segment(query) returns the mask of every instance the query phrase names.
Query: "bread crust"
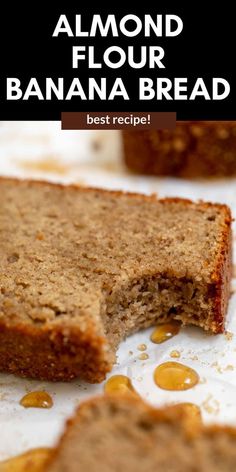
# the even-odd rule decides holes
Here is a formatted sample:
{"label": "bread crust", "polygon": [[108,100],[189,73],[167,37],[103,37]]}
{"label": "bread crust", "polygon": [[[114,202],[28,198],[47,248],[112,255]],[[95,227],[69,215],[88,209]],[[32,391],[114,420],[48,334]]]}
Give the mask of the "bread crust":
{"label": "bread crust", "polygon": [[175,130],[126,131],[123,131],[124,157],[126,164],[131,171],[143,174],[158,175],[167,175],[186,178],[208,177],[219,177],[236,175],[236,122],[230,121],[217,122],[197,121],[190,121],[188,122],[177,122]]}
{"label": "bread crust", "polygon": [[232,273],[233,262],[232,245],[232,237],[231,220],[232,222],[231,214],[226,207],[226,212],[225,227],[222,233],[221,250],[219,254],[217,263],[215,271],[212,275],[212,279],[213,283],[210,289],[212,293],[214,316],[213,324],[214,324],[216,333],[221,333],[224,331],[225,319],[225,315],[227,311],[230,294]]}
{"label": "bread crust", "polygon": [[[91,322],[85,332],[81,330],[79,326],[65,326],[61,324],[34,326],[29,324],[11,323],[0,317],[0,370],[20,375],[24,377],[31,377],[37,379],[57,381],[69,381],[77,377],[90,382],[99,382],[104,380],[106,373],[110,371],[114,362],[114,355],[110,352],[108,340],[104,336],[97,335],[95,326]],[[225,213],[225,221],[222,236],[221,247],[215,271],[212,275],[212,283],[209,287],[209,293],[214,309],[212,324],[209,328],[216,333],[223,332],[225,318],[229,296],[232,265],[231,242],[231,214],[229,208],[225,205],[200,202],[202,209],[210,207],[218,208]],[[127,193],[128,197],[148,201],[157,201],[156,195],[149,196],[133,193]],[[175,198],[157,200],[163,202],[182,202],[185,206],[192,205],[192,200]],[[30,185],[65,187],[60,184],[52,184],[41,181],[25,181]],[[100,193],[119,197],[125,192],[95,189]],[[94,192],[94,189],[79,187],[73,184],[70,188],[78,189],[82,192]],[[16,179],[6,179],[0,178],[0,181],[13,183],[18,186],[20,181]]]}
{"label": "bread crust", "polygon": [[85,333],[76,327],[71,327],[66,329],[62,326],[46,327],[36,328],[30,325],[20,324],[9,326],[0,319],[0,363],[1,371],[9,372],[24,377],[30,377],[36,379],[55,381],[69,381],[78,377],[89,382],[101,382],[108,371],[110,371],[114,362],[114,358],[109,351],[109,347],[105,338],[98,336],[92,324],[88,328]]}
{"label": "bread crust", "polygon": [[[87,415],[94,407],[97,408],[99,404],[105,404],[110,401],[110,402],[119,407],[119,403],[125,405],[128,409],[134,407],[134,408],[138,407],[142,411],[147,412],[154,422],[162,422],[172,423],[181,422],[188,436],[194,437],[203,431],[210,435],[219,432],[226,432],[236,438],[236,428],[231,426],[214,424],[206,425],[194,417],[190,416],[181,403],[177,404],[166,405],[161,408],[157,408],[149,404],[142,398],[136,395],[128,394],[113,393],[93,397],[93,398],[86,400],[77,407],[74,414],[68,419],[66,421],[63,433],[59,439],[57,449],[59,448],[64,439],[67,434],[68,429],[72,428],[78,421],[82,421],[87,419]],[[189,422],[185,422],[186,417],[191,418],[191,428],[189,428],[190,424]],[[193,425],[194,431],[191,429]]]}

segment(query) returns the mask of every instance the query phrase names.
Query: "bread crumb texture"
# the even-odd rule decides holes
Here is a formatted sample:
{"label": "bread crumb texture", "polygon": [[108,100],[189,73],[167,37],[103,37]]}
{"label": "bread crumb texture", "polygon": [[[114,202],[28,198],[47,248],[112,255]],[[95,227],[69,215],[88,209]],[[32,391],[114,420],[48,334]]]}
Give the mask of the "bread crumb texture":
{"label": "bread crumb texture", "polygon": [[12,179],[0,179],[0,251],[1,267],[0,290],[0,370],[40,379],[69,380],[78,376],[90,382],[102,381],[115,362],[115,352],[120,341],[130,334],[142,328],[172,319],[180,320],[183,324],[194,324],[215,333],[223,331],[228,299],[231,273],[231,216],[227,206],[207,203],[199,203],[178,199],[158,200],[154,197],[70,186],[64,186],[32,181],[20,181]]}

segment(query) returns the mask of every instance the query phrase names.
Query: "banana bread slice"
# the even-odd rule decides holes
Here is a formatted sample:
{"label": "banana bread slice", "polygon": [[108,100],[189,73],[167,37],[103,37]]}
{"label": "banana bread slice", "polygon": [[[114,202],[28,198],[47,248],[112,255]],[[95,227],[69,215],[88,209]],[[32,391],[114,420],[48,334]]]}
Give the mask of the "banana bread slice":
{"label": "banana bread slice", "polygon": [[120,471],[135,472],[143,471],[154,472],[231,472],[236,469],[236,429],[227,427],[213,426],[204,427],[201,422],[187,417],[183,407],[167,408],[158,410],[149,406],[140,400],[129,397],[115,395],[111,397],[103,397],[91,400],[80,406],[75,415],[67,424],[65,431],[44,472],[95,472],[99,470],[106,472]]}
{"label": "banana bread slice", "polygon": [[123,133],[125,162],[130,169],[138,173],[154,175],[167,175],[186,178],[218,176],[219,177],[236,175],[236,122],[232,121],[218,122],[208,122],[204,121],[194,122],[177,122],[175,130],[125,131]]}
{"label": "banana bread slice", "polygon": [[186,324],[194,324],[215,333],[223,332],[228,299],[231,270],[231,216],[228,206],[177,199],[158,200],[156,197],[50,184],[41,182],[0,179],[0,258],[1,262],[0,291],[0,370],[39,379],[68,380],[78,376],[90,382],[102,381],[113,365],[118,344],[126,336],[142,328],[174,318]]}

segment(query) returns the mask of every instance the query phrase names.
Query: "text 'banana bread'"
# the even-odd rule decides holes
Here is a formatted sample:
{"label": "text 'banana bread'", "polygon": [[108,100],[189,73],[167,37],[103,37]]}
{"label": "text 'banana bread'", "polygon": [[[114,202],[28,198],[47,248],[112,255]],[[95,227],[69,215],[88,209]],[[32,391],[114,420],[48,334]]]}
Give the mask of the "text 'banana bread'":
{"label": "text 'banana bread'", "polygon": [[64,433],[50,461],[44,472],[95,472],[99,470],[106,472],[124,471],[131,472],[231,472],[236,470],[236,428],[217,426],[204,427],[199,418],[191,417],[181,405],[159,410],[152,408],[139,399],[122,396],[116,396],[110,397],[103,397],[91,400],[81,405],[72,419],[68,422]]}
{"label": "text 'banana bread'", "polygon": [[118,344],[126,336],[142,328],[174,318],[186,324],[193,324],[215,333],[223,332],[228,299],[231,270],[231,216],[228,206],[206,203],[194,203],[188,200],[174,199],[159,200],[152,196],[57,185],[41,182],[0,179],[0,188],[0,370],[39,379],[68,380],[78,376],[90,382],[102,381],[113,365]]}

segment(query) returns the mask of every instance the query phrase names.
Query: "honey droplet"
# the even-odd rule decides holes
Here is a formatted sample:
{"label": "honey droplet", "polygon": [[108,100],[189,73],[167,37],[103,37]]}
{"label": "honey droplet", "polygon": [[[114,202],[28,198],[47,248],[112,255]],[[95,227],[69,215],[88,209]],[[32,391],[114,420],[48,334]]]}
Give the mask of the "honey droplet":
{"label": "honey droplet", "polygon": [[133,386],[131,381],[127,376],[123,375],[112,375],[106,382],[104,388],[105,393],[115,393],[122,394],[131,393],[137,395],[137,394]]}
{"label": "honey droplet", "polygon": [[199,381],[199,377],[197,373],[191,368],[180,363],[174,362],[165,362],[157,367],[154,372],[154,380],[157,386],[165,390],[173,390],[178,391],[187,390],[194,387]]}
{"label": "honey droplet", "polygon": [[177,321],[174,321],[166,323],[157,326],[152,333],[150,338],[153,343],[160,344],[166,341],[179,333],[181,327],[181,323]]}
{"label": "honey droplet", "polygon": [[0,472],[24,472],[28,471],[33,472],[42,472],[52,452],[52,449],[46,448],[36,448],[38,449],[33,449],[25,453],[15,457],[11,458],[0,463]]}
{"label": "honey droplet", "polygon": [[145,351],[147,348],[146,344],[141,344],[139,345],[138,345],[137,349],[140,351]]}
{"label": "honey droplet", "polygon": [[144,352],[142,353],[138,356],[139,361],[140,360],[146,360],[150,357],[149,356],[147,353]]}
{"label": "honey droplet", "polygon": [[53,405],[53,401],[51,397],[47,392],[43,391],[34,391],[24,395],[20,401],[20,405],[26,408],[51,408]]}

